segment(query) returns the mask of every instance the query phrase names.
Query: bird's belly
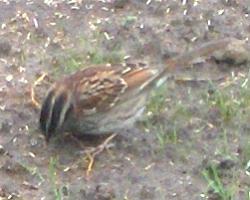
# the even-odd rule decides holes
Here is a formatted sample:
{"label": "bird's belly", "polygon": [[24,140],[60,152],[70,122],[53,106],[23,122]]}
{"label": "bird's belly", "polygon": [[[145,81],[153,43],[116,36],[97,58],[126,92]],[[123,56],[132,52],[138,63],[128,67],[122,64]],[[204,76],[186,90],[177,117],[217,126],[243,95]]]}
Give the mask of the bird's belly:
{"label": "bird's belly", "polygon": [[131,128],[137,120],[139,120],[143,113],[145,109],[145,104],[147,99],[147,95],[141,95],[124,102],[113,108],[108,112],[95,114],[84,118],[82,119],[75,120],[75,122],[74,127],[70,128],[77,134],[103,134],[107,133],[118,132],[123,129]]}

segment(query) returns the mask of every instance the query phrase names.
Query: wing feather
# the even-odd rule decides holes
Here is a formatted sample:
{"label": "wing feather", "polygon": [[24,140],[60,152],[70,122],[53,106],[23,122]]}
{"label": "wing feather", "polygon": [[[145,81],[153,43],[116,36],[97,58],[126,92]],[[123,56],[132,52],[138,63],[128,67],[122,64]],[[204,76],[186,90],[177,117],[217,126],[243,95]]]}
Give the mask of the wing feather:
{"label": "wing feather", "polygon": [[79,78],[82,80],[77,82],[75,86],[76,102],[76,107],[82,109],[77,111],[86,114],[93,114],[97,112],[102,112],[106,111],[118,103],[121,97],[125,91],[138,89],[143,85],[149,81],[151,77],[155,76],[154,70],[144,67],[130,67],[126,68],[122,67],[117,67],[92,67],[81,71],[77,73],[75,78]]}

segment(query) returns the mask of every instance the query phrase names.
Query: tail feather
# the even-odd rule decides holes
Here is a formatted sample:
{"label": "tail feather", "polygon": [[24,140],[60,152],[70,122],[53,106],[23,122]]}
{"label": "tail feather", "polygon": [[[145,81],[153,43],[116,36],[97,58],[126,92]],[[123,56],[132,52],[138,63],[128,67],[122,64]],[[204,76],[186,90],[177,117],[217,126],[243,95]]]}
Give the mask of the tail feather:
{"label": "tail feather", "polygon": [[161,72],[152,80],[150,84],[147,85],[144,89],[152,87],[157,81],[161,80],[166,79],[166,74],[171,71],[175,71],[179,69],[183,69],[183,67],[187,67],[190,62],[199,57],[206,56],[207,56],[218,50],[226,48],[226,47],[233,42],[232,38],[224,38],[226,39],[213,40],[215,41],[208,42],[190,51],[184,53],[172,58],[167,59],[164,64],[166,64],[165,65]]}
{"label": "tail feather", "polygon": [[167,59],[165,63],[165,71],[174,70],[178,69],[179,68],[181,69],[184,65],[188,65],[190,62],[199,57],[211,55],[214,52],[221,49],[225,49],[228,45],[232,43],[232,38],[226,38],[224,39],[220,39],[205,43],[202,45],[192,50],[177,56],[173,58]]}

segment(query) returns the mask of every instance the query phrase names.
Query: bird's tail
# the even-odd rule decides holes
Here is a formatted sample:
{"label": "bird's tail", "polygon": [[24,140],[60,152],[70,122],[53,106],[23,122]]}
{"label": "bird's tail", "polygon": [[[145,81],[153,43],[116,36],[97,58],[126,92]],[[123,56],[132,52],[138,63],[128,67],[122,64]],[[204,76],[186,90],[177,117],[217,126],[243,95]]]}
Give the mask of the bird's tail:
{"label": "bird's tail", "polygon": [[232,38],[227,38],[223,39],[220,39],[205,43],[202,45],[192,50],[176,56],[172,58],[167,59],[162,63],[164,63],[164,67],[160,73],[152,80],[150,84],[147,85],[147,87],[151,87],[157,81],[162,79],[166,79],[168,73],[172,71],[174,72],[178,70],[182,70],[187,67],[188,67],[191,62],[195,59],[200,57],[207,56],[211,55],[214,51],[225,49],[228,45],[232,44],[233,40]]}
{"label": "bird's tail", "polygon": [[207,56],[211,55],[214,51],[225,49],[228,45],[232,43],[233,39],[231,38],[227,38],[223,39],[220,39],[205,43],[202,45],[192,50],[177,56],[166,60],[165,63],[165,69],[168,71],[175,70],[181,67],[185,67],[186,66],[195,59],[199,57]]}

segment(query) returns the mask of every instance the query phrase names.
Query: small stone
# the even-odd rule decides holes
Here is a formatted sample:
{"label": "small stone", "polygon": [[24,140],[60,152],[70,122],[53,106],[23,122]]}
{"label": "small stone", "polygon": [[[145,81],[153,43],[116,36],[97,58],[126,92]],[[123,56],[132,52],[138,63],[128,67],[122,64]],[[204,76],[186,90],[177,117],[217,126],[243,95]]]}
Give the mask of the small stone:
{"label": "small stone", "polygon": [[130,0],[114,0],[113,5],[116,9],[120,9],[124,8],[129,1]]}
{"label": "small stone", "polygon": [[247,6],[243,8],[243,12],[246,14],[250,14],[250,6]]}
{"label": "small stone", "polygon": [[65,186],[62,187],[62,192],[64,196],[68,196],[69,194],[68,188]]}
{"label": "small stone", "polygon": [[13,76],[14,75],[10,74],[8,75],[7,75],[5,79],[6,79],[7,82],[9,82],[13,80]]}
{"label": "small stone", "polygon": [[38,143],[37,139],[33,138],[31,138],[30,143],[31,146],[36,146]]}
{"label": "small stone", "polygon": [[1,198],[0,199],[2,199],[2,197],[6,197],[7,196],[7,192],[6,189],[1,186],[0,189],[0,196]]}
{"label": "small stone", "polygon": [[155,195],[155,188],[153,187],[143,186],[140,192],[140,199],[154,199]]}
{"label": "small stone", "polygon": [[233,39],[235,40],[232,40],[231,44],[228,45],[226,49],[220,50],[215,52],[213,55],[216,61],[221,62],[230,63],[228,64],[238,65],[249,62],[250,58],[249,53],[249,49],[247,49],[245,41],[241,40]]}
{"label": "small stone", "polygon": [[112,187],[111,187],[107,184],[106,183],[102,183],[102,184],[97,185],[96,190],[95,198],[93,199],[98,200],[110,200],[115,199],[115,194]]}
{"label": "small stone", "polygon": [[28,168],[26,168],[20,163],[10,158],[11,159],[6,160],[6,161],[1,167],[1,169],[8,173],[11,173],[16,174],[16,173],[20,174],[24,174],[29,173],[27,169]]}
{"label": "small stone", "polygon": [[9,54],[11,50],[11,46],[9,42],[5,40],[0,39],[0,55],[9,55]]}
{"label": "small stone", "polygon": [[6,152],[3,146],[1,144],[0,146],[0,155],[2,155]]}
{"label": "small stone", "polygon": [[12,124],[6,120],[2,122],[0,126],[0,131],[6,133],[10,133],[12,126]]}
{"label": "small stone", "polygon": [[236,162],[234,160],[230,159],[225,159],[221,161],[220,160],[219,167],[220,169],[224,169],[228,170],[232,168],[236,165]]}

